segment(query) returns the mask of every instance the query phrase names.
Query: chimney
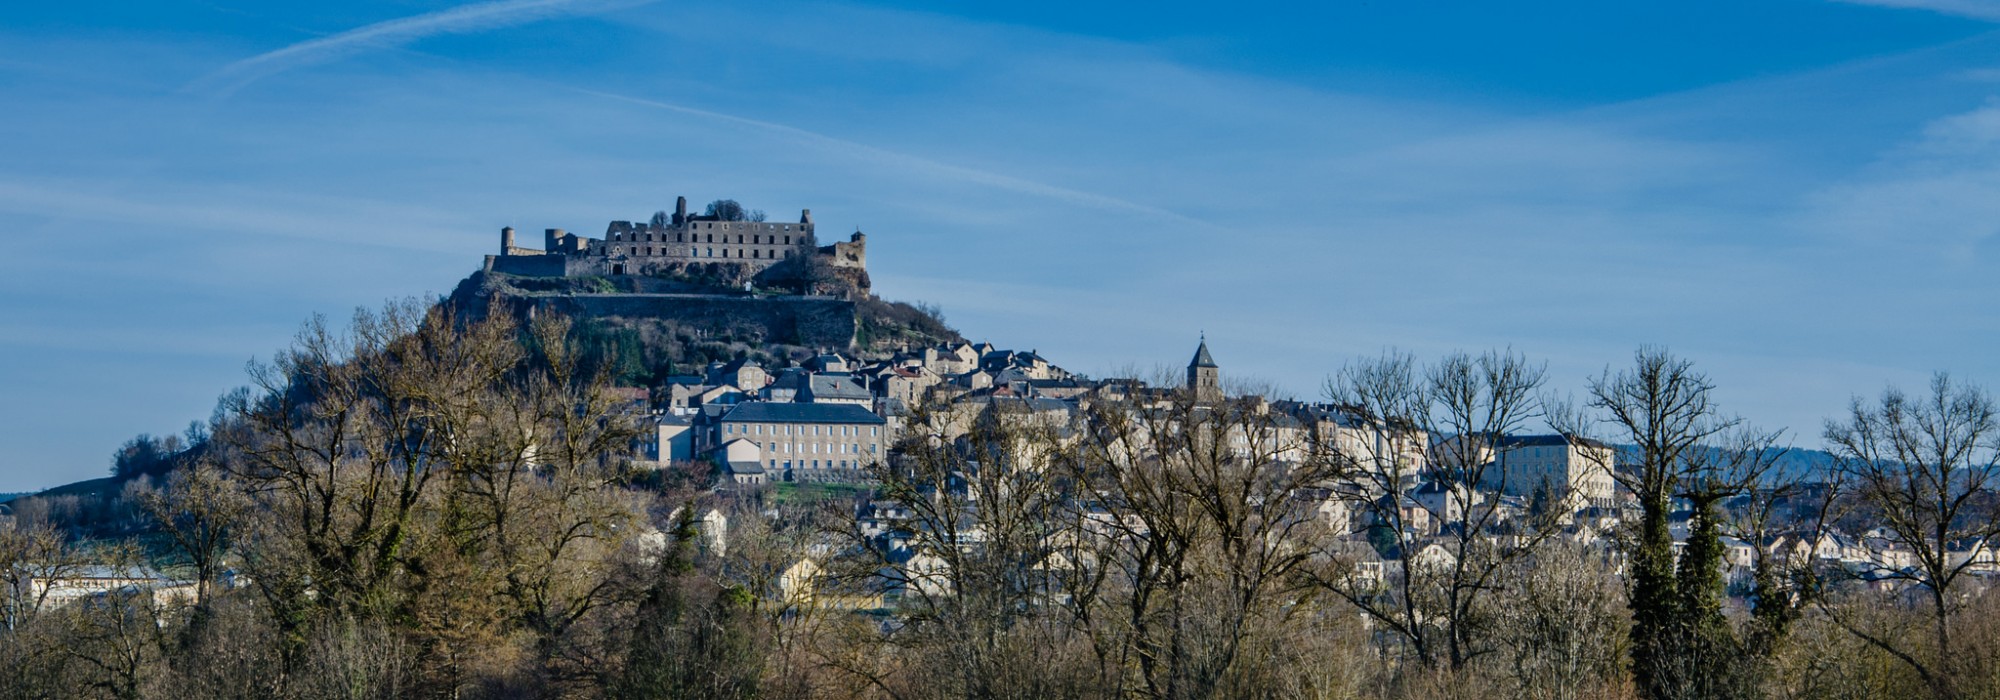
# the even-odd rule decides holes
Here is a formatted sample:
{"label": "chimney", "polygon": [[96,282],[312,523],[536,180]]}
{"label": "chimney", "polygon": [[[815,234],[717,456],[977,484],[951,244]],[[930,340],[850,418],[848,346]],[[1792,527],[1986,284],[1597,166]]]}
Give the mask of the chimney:
{"label": "chimney", "polygon": [[678,196],[673,223],[677,227],[685,224],[687,217],[687,201],[685,196]]}
{"label": "chimney", "polygon": [[515,229],[511,226],[503,227],[501,232],[502,236],[502,242],[501,255],[505,256],[511,254],[511,250],[515,247]]}
{"label": "chimney", "polygon": [[800,223],[806,225],[810,225],[814,223],[809,209],[803,209],[802,212]]}

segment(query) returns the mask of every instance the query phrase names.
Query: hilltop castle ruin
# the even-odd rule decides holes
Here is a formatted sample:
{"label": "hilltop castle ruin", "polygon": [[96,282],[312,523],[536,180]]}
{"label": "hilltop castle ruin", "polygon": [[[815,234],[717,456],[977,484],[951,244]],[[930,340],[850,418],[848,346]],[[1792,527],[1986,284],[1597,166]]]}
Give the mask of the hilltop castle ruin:
{"label": "hilltop castle ruin", "polygon": [[747,278],[774,265],[799,256],[815,255],[834,268],[846,268],[866,275],[865,235],[857,230],[846,242],[818,246],[810,210],[803,210],[798,223],[731,220],[712,215],[689,215],[686,197],[679,197],[671,217],[656,216],[652,222],[611,221],[602,239],[581,237],[560,229],[546,229],[542,249],[517,246],[513,227],[501,229],[501,254],[486,256],[486,271],[527,276],[558,277],[594,275],[648,275],[670,273],[698,265],[725,266]]}

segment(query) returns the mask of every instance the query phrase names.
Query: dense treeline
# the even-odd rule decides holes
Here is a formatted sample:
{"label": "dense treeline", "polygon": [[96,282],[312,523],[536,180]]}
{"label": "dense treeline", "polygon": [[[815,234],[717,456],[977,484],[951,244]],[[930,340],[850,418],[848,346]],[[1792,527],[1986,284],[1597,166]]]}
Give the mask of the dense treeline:
{"label": "dense treeline", "polygon": [[[899,448],[862,496],[810,502],[629,470],[642,425],[620,408],[609,364],[561,319],[464,321],[440,309],[400,302],[336,328],[317,319],[186,439],[137,441],[119,453],[134,477],[118,497],[125,529],[84,527],[57,509],[22,507],[0,535],[0,696],[28,698],[592,698],[1979,698],[2000,697],[2000,601],[1987,586],[1994,562],[1973,555],[1996,535],[1995,416],[1987,394],[1941,376],[1924,393],[1858,401],[1824,429],[1838,466],[1824,475],[1780,474],[1780,435],[1751,428],[1713,404],[1713,385],[1688,362],[1652,348],[1592,381],[1578,401],[1548,398],[1542,368],[1514,354],[1454,355],[1426,364],[1398,354],[1350,365],[1329,381],[1333,430],[1303,424],[1255,392],[1213,403],[1179,391],[1107,386],[1074,413],[1002,400],[919,407],[902,418]],[[1626,503],[1619,527],[1592,537],[1576,509],[1545,493],[1516,513],[1479,494],[1510,477],[1492,452],[1505,436],[1538,430],[1631,446],[1611,469]],[[1863,570],[1783,547],[1751,547],[1751,561],[1729,562],[1728,542],[1820,542],[1837,527],[1909,555],[1909,562]],[[120,587],[66,601],[32,583],[105,567],[158,567],[189,585]]]}

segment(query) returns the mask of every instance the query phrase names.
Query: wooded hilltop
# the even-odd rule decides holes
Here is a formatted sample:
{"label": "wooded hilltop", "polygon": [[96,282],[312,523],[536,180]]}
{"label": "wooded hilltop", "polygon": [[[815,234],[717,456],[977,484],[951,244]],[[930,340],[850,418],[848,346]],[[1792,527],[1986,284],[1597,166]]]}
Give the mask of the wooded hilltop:
{"label": "wooded hilltop", "polygon": [[[1818,430],[1832,456],[1808,469],[1779,468],[1793,435],[1751,427],[1714,402],[1714,386],[1692,361],[1649,347],[1601,374],[1573,402],[1549,397],[1541,363],[1506,351],[1422,359],[1395,353],[1347,362],[1312,404],[1222,382],[1205,342],[1181,381],[1057,376],[1036,353],[1010,353],[979,388],[942,379],[904,398],[861,397],[889,432],[885,452],[839,451],[851,479],[785,481],[823,453],[729,415],[740,405],[774,401],[775,379],[722,381],[691,406],[669,405],[672,382],[727,361],[821,367],[801,377],[858,375],[828,363],[872,361],[906,378],[932,370],[909,355],[965,343],[936,310],[853,300],[860,336],[837,349],[784,342],[766,318],[733,329],[562,313],[557,303],[528,314],[399,300],[340,323],[318,317],[182,436],[136,438],[115,456],[113,477],[10,501],[0,539],[0,696],[15,698],[1649,698],[2000,698],[1999,426],[1987,391],[1941,373],[1930,386],[1857,399]],[[718,444],[681,455],[667,429],[690,424]],[[520,283],[494,275],[467,281],[463,295]],[[1525,471],[1545,457],[1559,472]]]}

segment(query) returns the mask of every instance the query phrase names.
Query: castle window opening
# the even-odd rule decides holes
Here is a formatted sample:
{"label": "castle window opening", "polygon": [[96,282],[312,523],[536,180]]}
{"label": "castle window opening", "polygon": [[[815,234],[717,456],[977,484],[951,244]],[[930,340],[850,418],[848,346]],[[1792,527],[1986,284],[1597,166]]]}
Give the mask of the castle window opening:
{"label": "castle window opening", "polygon": [[757,250],[753,250],[752,253],[753,253],[752,258],[761,258],[761,252],[763,251]]}
{"label": "castle window opening", "polygon": [[785,238],[784,242],[788,245],[792,243],[791,237],[792,236],[788,235],[783,238]]}

